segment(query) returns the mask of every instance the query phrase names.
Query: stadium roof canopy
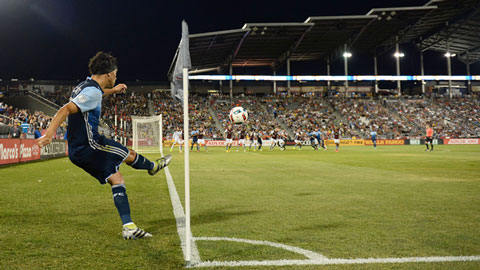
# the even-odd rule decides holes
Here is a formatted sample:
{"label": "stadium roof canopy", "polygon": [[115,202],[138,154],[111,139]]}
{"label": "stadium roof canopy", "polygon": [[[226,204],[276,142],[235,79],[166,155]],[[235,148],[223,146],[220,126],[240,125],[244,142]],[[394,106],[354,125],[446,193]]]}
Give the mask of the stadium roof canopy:
{"label": "stadium roof canopy", "polygon": [[292,61],[321,60],[336,60],[345,50],[373,54],[381,54],[393,48],[396,43],[414,43],[420,51],[431,50],[446,52],[447,48],[466,64],[480,61],[480,0],[432,0],[421,6],[376,8],[363,15],[309,17],[303,22],[281,23],[247,23],[240,29],[194,34],[190,35],[190,51],[193,73],[226,69],[230,64],[235,67],[269,66],[274,69],[285,63],[288,58]]}

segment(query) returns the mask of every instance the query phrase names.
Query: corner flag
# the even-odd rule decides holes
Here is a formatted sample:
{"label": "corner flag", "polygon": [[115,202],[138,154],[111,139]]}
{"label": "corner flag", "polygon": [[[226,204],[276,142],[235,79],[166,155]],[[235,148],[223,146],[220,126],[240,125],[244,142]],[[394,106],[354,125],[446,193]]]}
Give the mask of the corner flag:
{"label": "corner flag", "polygon": [[183,101],[183,70],[184,68],[188,69],[191,68],[191,62],[189,50],[189,39],[188,26],[187,24],[183,19],[182,24],[182,36],[177,52],[178,52],[176,61],[175,66],[171,80],[171,90],[172,96],[177,98]]}

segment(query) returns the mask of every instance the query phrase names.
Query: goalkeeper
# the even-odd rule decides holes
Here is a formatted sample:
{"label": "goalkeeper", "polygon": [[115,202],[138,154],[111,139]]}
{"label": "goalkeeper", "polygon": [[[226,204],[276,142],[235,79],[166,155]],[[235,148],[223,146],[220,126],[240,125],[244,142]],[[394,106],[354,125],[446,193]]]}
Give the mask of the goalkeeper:
{"label": "goalkeeper", "polygon": [[57,129],[68,117],[67,136],[69,148],[69,157],[72,162],[97,179],[102,185],[108,183],[112,186],[113,199],[123,224],[122,235],[124,239],[134,239],[148,237],[153,235],[137,227],[132,221],[130,214],[130,209],[123,176],[118,170],[123,161],[134,169],[147,170],[150,175],[154,175],[170,163],[171,156],[163,157],[153,162],[140,155],[117,142],[106,138],[98,133],[98,125],[101,113],[102,96],[125,92],[127,87],[124,83],[114,86],[117,76],[117,59],[107,53],[99,52],[89,61],[89,70],[92,75],[75,87],[71,94],[71,101],[59,109],[47,129],[46,134],[37,140],[40,147],[50,144]]}

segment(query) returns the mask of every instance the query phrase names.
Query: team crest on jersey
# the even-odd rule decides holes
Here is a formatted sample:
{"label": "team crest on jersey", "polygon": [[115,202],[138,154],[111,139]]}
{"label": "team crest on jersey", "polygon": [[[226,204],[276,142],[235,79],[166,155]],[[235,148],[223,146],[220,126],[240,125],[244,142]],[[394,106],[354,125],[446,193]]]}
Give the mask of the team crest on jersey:
{"label": "team crest on jersey", "polygon": [[77,96],[77,101],[80,103],[85,103],[87,101],[87,97],[84,95],[81,94]]}

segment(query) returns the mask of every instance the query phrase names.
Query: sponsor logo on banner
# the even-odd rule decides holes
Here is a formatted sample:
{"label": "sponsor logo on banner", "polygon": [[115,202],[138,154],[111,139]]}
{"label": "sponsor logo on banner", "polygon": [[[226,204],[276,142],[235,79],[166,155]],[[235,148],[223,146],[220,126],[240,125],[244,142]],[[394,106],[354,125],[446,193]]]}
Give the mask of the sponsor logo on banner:
{"label": "sponsor logo on banner", "polygon": [[[208,146],[226,146],[226,141],[224,140],[206,140],[207,147]],[[262,146],[269,146],[273,143],[272,142],[271,140],[262,140]],[[232,147],[238,145],[238,140],[233,140],[232,145]],[[246,145],[248,146],[250,145],[250,141],[246,141]]]}
{"label": "sponsor logo on banner", "polygon": [[410,144],[413,145],[420,145],[421,143],[422,142],[418,139],[410,139]]}
{"label": "sponsor logo on banner", "polygon": [[[359,145],[363,146],[364,144],[364,140],[355,140],[345,139],[341,139],[340,141],[340,145],[361,146]],[[335,145],[334,140],[328,139],[330,140],[325,140],[326,145],[332,146],[330,145]]]}
{"label": "sponsor logo on banner", "polygon": [[[406,142],[402,139],[380,139],[375,143],[378,145],[404,145],[405,143]],[[364,140],[364,145],[373,145],[373,142],[370,140]]]}
{"label": "sponsor logo on banner", "polygon": [[20,140],[18,139],[0,139],[0,164],[18,163],[20,161],[20,157],[19,150]]}
{"label": "sponsor logo on banner", "polygon": [[20,150],[20,162],[23,162],[40,159],[40,153],[39,148],[35,139],[23,139],[22,141],[21,139]]}
{"label": "sponsor logo on banner", "polygon": [[62,140],[54,140],[48,145],[41,148],[40,155],[41,159],[46,159],[56,157],[60,157],[68,155],[68,153],[66,141]]}
{"label": "sponsor logo on banner", "polygon": [[0,139],[0,164],[7,164],[14,163],[23,162],[40,159],[40,151],[35,139]]}
{"label": "sponsor logo on banner", "polygon": [[445,139],[444,142],[444,144],[479,144],[479,139]]}

